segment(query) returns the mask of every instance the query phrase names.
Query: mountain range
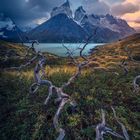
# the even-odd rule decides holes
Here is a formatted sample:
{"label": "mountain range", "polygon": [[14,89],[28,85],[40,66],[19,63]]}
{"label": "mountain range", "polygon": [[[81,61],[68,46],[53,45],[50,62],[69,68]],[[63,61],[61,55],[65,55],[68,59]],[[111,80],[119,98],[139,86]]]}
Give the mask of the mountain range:
{"label": "mountain range", "polygon": [[[134,33],[135,33],[135,30],[129,26],[125,20],[120,19],[108,14],[106,15],[101,15],[89,14],[84,10],[82,6],[78,7],[73,14],[68,0],[65,3],[58,7],[53,8],[50,14],[51,15],[50,19],[33,29],[29,31],[25,32],[23,32],[15,25],[14,24],[10,18],[5,18],[4,20],[4,16],[0,16],[0,39],[5,39],[9,40],[18,41],[19,37],[16,32],[20,33],[20,35],[24,36],[28,36],[28,38],[32,39],[36,39],[40,42],[60,42],[58,43],[65,42],[84,42],[88,37],[93,36],[92,41],[93,42],[104,43],[113,41],[118,40]],[[4,22],[7,23],[3,27]]]}
{"label": "mountain range", "polygon": [[25,33],[16,25],[12,19],[2,13],[0,13],[0,39],[3,40],[15,42],[21,42],[25,41],[25,37],[26,33]]}

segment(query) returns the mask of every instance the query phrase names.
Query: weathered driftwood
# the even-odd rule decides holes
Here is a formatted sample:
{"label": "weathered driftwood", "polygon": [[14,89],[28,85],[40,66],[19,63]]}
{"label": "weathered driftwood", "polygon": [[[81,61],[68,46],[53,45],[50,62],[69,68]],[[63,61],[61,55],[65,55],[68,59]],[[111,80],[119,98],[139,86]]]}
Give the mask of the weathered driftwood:
{"label": "weathered driftwood", "polygon": [[124,77],[125,76],[128,74],[129,70],[128,69],[126,60],[123,60],[119,66],[123,69],[124,73]]}
{"label": "weathered driftwood", "polygon": [[135,77],[133,81],[134,92],[138,93],[139,91],[140,93],[140,75],[139,75]]}
{"label": "weathered driftwood", "polygon": [[118,65],[123,69],[124,73],[124,77],[125,76],[127,75],[129,71],[127,65],[128,65],[128,61],[132,61],[136,63],[139,63],[139,61],[136,61],[133,57],[133,53],[131,49],[128,47],[131,45],[126,45],[124,49],[127,54],[127,59],[126,59],[121,62],[122,63]]}
{"label": "weathered driftwood", "polygon": [[53,88],[56,92],[57,98],[55,100],[56,103],[59,103],[59,106],[53,120],[53,124],[56,130],[59,134],[59,137],[58,135],[57,140],[62,140],[64,138],[65,134],[65,130],[60,127],[59,124],[58,119],[59,121],[59,117],[65,105],[65,104],[69,103],[72,107],[75,107],[76,105],[76,103],[72,100],[70,96],[62,91],[62,89],[55,86],[51,84],[49,88],[49,93],[44,103],[46,105],[47,105],[53,94]]}
{"label": "weathered driftwood", "polygon": [[[140,93],[140,75],[139,75],[135,77],[133,81],[134,92],[138,93],[139,91]],[[135,60],[133,57],[133,53],[131,49],[128,47],[131,45],[127,45],[126,47],[125,45],[125,51],[126,51],[128,56],[128,60],[129,60],[136,63],[140,63],[140,61]],[[126,68],[126,67],[125,66],[125,68]],[[127,69],[126,70],[127,72]]]}
{"label": "weathered driftwood", "polygon": [[131,48],[130,50],[129,46],[132,44],[125,46],[125,50],[127,54],[128,58],[128,60],[132,61],[136,63],[140,63],[140,61],[135,60],[133,56],[133,52]]}
{"label": "weathered driftwood", "polygon": [[96,140],[104,140],[104,135],[108,133],[118,138],[123,139],[124,139],[123,136],[117,133],[110,128],[106,126],[105,116],[105,112],[102,108],[101,110],[102,122],[97,125],[96,128]]}
{"label": "weathered driftwood", "polygon": [[132,52],[129,48],[128,46],[130,45],[126,45],[125,48],[125,52],[127,53],[128,59],[129,60],[133,60],[132,53]]}
{"label": "weathered driftwood", "polygon": [[114,108],[112,107],[111,107],[115,118],[117,122],[121,127],[124,137],[125,140],[129,140],[129,136],[125,127],[123,124],[123,123],[120,122],[116,114],[116,112]]}
{"label": "weathered driftwood", "polygon": [[[60,87],[57,87],[51,83],[49,87],[49,92],[48,96],[45,101],[45,105],[47,105],[53,94],[53,88],[55,91],[56,96],[57,94],[57,100],[56,98],[55,102],[60,103],[57,111],[54,117],[53,122],[54,126],[56,130],[59,134],[59,137],[58,135],[57,140],[62,140],[64,138],[65,134],[65,130],[60,127],[58,122],[60,114],[62,111],[65,105],[65,104],[69,103],[71,106],[75,108],[76,106],[76,104],[74,100],[67,94],[63,92],[63,89],[70,85],[81,73],[82,68],[88,64],[88,62],[86,58],[83,56],[82,58],[86,61],[80,62],[79,62],[73,57],[73,53],[64,45],[63,46],[67,49],[68,53],[67,53],[70,58],[72,59],[73,63],[77,66],[77,70],[75,74],[65,83]],[[80,57],[81,55],[82,57],[82,52],[85,49],[81,49],[82,51],[80,51],[81,53]],[[84,46],[85,48],[85,45]]]}
{"label": "weathered driftwood", "polygon": [[37,53],[34,46],[35,44],[39,45],[39,42],[36,40],[30,40],[29,42],[31,43],[31,47],[28,48],[26,53],[24,57],[27,57],[28,56],[30,52],[34,55],[37,55],[38,51]]}

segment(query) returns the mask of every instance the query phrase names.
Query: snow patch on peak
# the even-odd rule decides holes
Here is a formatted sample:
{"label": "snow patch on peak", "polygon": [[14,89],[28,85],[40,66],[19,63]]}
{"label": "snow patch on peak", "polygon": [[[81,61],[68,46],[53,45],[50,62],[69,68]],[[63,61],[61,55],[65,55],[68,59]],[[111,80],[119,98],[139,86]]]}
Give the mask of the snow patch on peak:
{"label": "snow patch on peak", "polygon": [[9,31],[14,29],[15,25],[12,20],[8,17],[7,17],[3,14],[1,12],[0,17],[0,29],[4,28],[8,30],[9,30]]}
{"label": "snow patch on peak", "polygon": [[119,32],[120,33],[121,32],[116,24],[110,24],[110,22],[104,17],[100,19],[100,26],[102,26],[106,28],[110,29],[115,32]]}
{"label": "snow patch on peak", "polygon": [[86,12],[81,5],[75,12],[74,17],[75,20],[79,22],[83,19],[86,14]]}
{"label": "snow patch on peak", "polygon": [[90,24],[91,26],[95,26],[100,28],[104,28],[108,29],[112,31],[120,34],[120,36],[125,36],[131,34],[135,32],[135,30],[129,26],[125,20],[119,19],[109,14],[105,15],[95,15],[93,14],[89,15],[84,12],[83,14],[80,9],[82,8],[78,8],[75,13],[75,17],[74,19],[79,22],[80,22],[81,26],[85,26],[85,24]]}

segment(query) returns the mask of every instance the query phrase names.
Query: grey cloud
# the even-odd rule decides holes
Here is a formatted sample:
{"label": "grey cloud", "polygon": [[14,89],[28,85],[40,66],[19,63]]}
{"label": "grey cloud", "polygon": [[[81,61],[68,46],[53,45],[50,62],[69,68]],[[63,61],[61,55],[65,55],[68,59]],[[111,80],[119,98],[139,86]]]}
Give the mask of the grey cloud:
{"label": "grey cloud", "polygon": [[[60,5],[66,1],[67,0],[0,0],[0,12],[4,13],[8,16],[12,18],[16,23],[20,25],[31,24],[33,21],[47,17],[48,17],[48,12],[50,12],[52,8],[53,8]],[[77,7],[82,5],[88,13],[99,14],[105,14],[110,13],[110,4],[109,6],[106,2],[108,1],[108,3],[113,4],[113,1],[115,0],[68,0],[70,1],[70,5],[74,11]],[[115,15],[122,14],[126,12],[132,12],[139,9],[137,8],[139,7],[129,4],[124,7],[119,5],[118,6],[114,6],[112,10]],[[118,0],[119,2],[123,2],[125,0]],[[116,3],[115,1],[114,3]]]}
{"label": "grey cloud", "polygon": [[135,5],[131,3],[127,3],[123,4],[118,4],[112,7],[111,11],[113,14],[118,16],[123,15],[127,13],[133,13],[140,10],[140,9],[139,5]]}
{"label": "grey cloud", "polygon": [[63,3],[65,0],[29,0],[28,5],[30,7],[38,7],[40,10],[45,11],[49,11],[53,8],[55,7],[53,6],[57,6]]}
{"label": "grey cloud", "polygon": [[27,24],[33,21],[34,20],[48,16],[48,12],[55,6],[59,5],[59,4],[64,2],[64,0],[28,0],[28,2],[25,1],[27,0],[0,0],[0,13],[3,13],[12,18],[16,23],[20,25],[23,24]]}
{"label": "grey cloud", "polygon": [[[67,0],[0,0],[0,12],[1,12],[12,18],[15,22],[21,26],[32,22],[38,19],[45,18],[51,10],[53,8],[60,5],[66,1]],[[76,9],[79,6],[83,5],[85,8],[89,13],[100,14],[104,14],[109,12],[109,8],[107,4],[98,0],[69,0],[71,5],[72,9]]]}
{"label": "grey cloud", "polygon": [[111,6],[115,4],[124,2],[126,0],[102,0],[100,1],[107,2],[110,6],[111,4]]}
{"label": "grey cloud", "polygon": [[89,14],[93,13],[94,14],[106,14],[110,13],[110,8],[108,4],[103,1],[97,0],[83,0],[83,5],[86,10]]}

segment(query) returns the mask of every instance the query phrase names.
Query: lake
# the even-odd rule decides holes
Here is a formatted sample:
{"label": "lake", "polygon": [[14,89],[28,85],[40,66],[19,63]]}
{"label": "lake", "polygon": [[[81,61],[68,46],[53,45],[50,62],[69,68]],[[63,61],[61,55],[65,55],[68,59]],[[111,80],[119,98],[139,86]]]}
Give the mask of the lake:
{"label": "lake", "polygon": [[[66,57],[67,55],[66,56],[67,51],[63,46],[61,43],[41,43],[38,45],[35,44],[35,47],[36,51],[47,52],[58,55],[59,56],[61,56]],[[64,45],[73,51],[74,50],[75,50],[73,56],[79,56],[79,52],[78,48],[81,47],[85,46],[84,45],[84,43],[65,43]],[[97,47],[95,46],[100,46],[105,44],[103,43],[89,43],[86,47],[84,51],[83,52],[84,55],[88,55],[91,49]],[[31,43],[25,43],[25,45],[31,47]]]}

